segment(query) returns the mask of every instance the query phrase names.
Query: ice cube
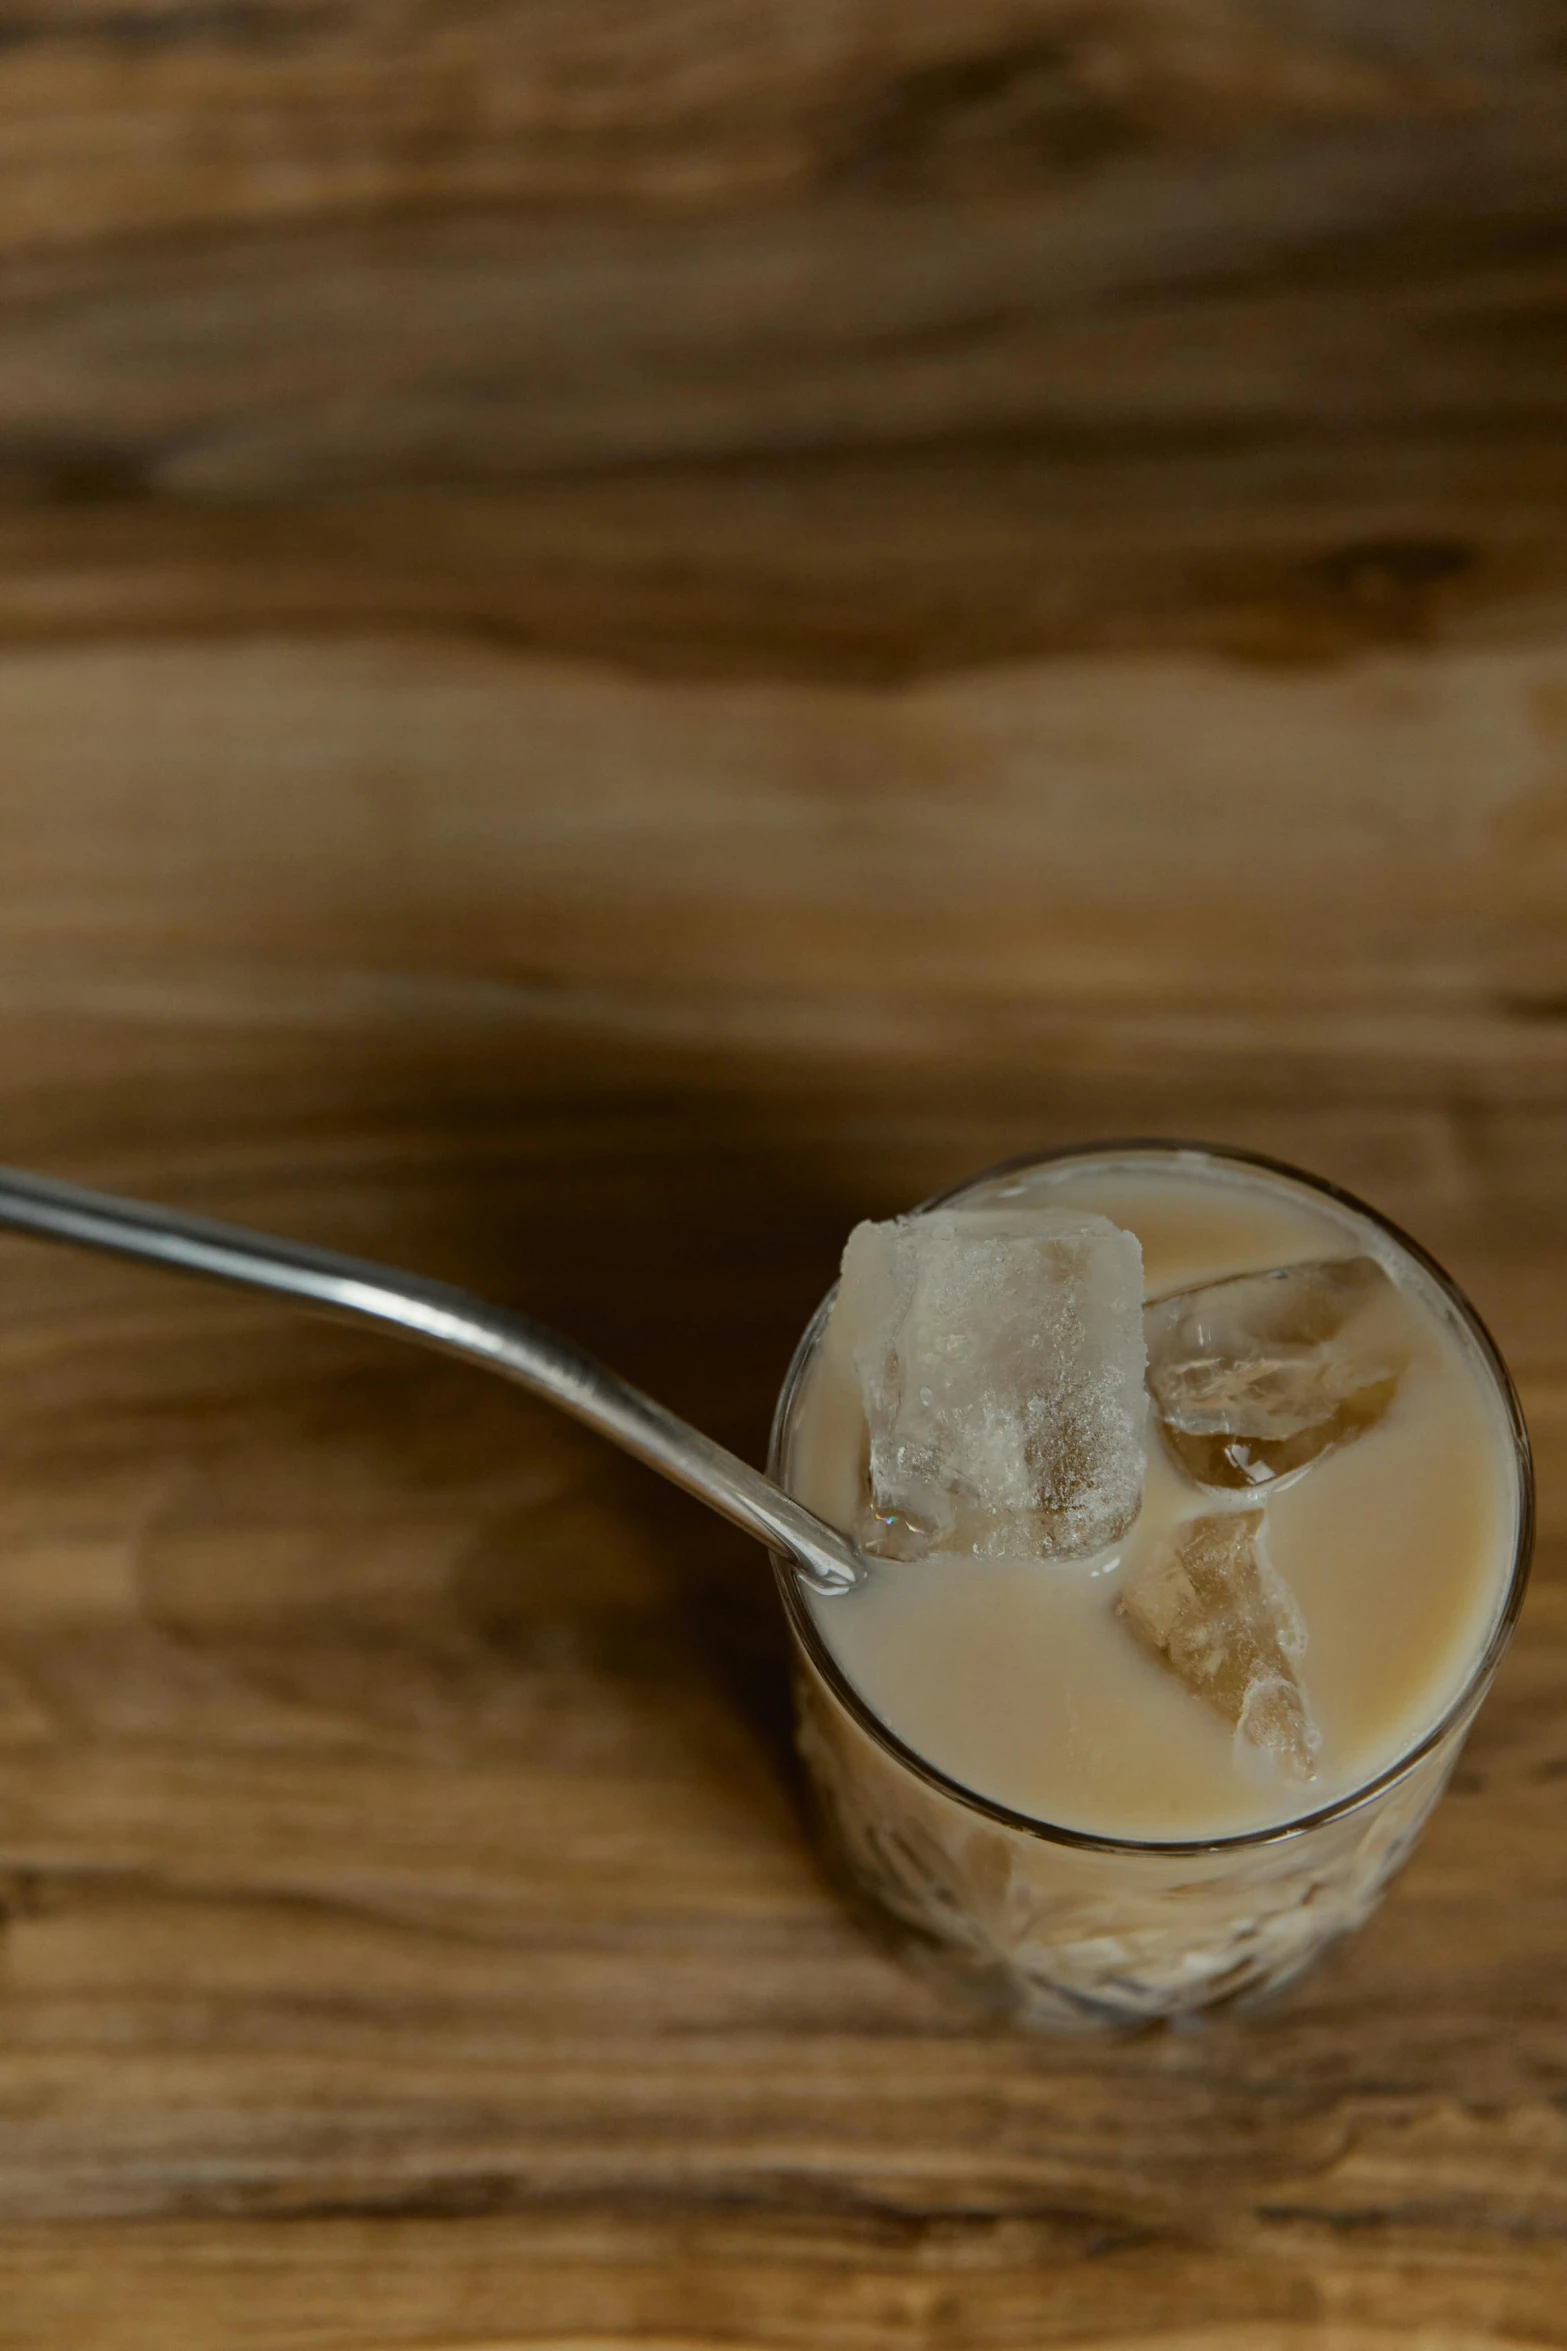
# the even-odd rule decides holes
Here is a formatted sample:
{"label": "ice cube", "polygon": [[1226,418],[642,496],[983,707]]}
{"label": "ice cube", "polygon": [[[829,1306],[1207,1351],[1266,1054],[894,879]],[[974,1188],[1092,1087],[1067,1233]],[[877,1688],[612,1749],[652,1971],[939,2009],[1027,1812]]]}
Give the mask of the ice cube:
{"label": "ice cube", "polygon": [[868,1496],[861,1543],[884,1556],[911,1558],[942,1551],[984,1556],[1089,1555],[1127,1530],[1142,1503],[1146,1415],[1142,1260],[1138,1239],[1101,1216],[1068,1210],[938,1210],[854,1229],[847,1245],[835,1318],[847,1340],[869,1428]]}
{"label": "ice cube", "polygon": [[1377,1424],[1393,1398],[1399,1377],[1398,1351],[1385,1330],[1395,1286],[1374,1258],[1361,1256],[1305,1262],[1215,1282],[1160,1301],[1146,1310],[1150,1383],[1166,1442],[1197,1483],[1218,1488],[1257,1487],[1298,1469]]}
{"label": "ice cube", "polygon": [[1320,1742],[1296,1670],[1305,1647],[1305,1631],[1298,1609],[1261,1549],[1262,1509],[1201,1516],[1175,1529],[1172,1543],[1117,1596],[1117,1611],[1132,1633],[1174,1674],[1248,1742],[1268,1754],[1291,1778],[1310,1778]]}

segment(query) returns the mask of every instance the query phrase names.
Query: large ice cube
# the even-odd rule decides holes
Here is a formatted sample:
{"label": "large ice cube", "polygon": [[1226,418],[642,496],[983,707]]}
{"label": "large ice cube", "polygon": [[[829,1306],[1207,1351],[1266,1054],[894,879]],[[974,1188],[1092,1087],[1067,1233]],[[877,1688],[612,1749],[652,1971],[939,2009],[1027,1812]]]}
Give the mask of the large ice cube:
{"label": "large ice cube", "polygon": [[1258,1486],[1291,1472],[1373,1427],[1392,1401],[1399,1375],[1398,1351],[1384,1327],[1395,1292],[1389,1278],[1374,1258],[1358,1257],[1305,1262],[1227,1279],[1178,1294],[1147,1308],[1149,1380],[1166,1441],[1196,1482],[1219,1489]]}
{"label": "large ice cube", "polygon": [[1292,1598],[1266,1559],[1259,1542],[1264,1513],[1259,1509],[1198,1517],[1175,1529],[1173,1542],[1117,1596],[1117,1612],[1135,1636],[1242,1737],[1272,1757],[1290,1777],[1310,1778],[1320,1742],[1296,1670],[1305,1647],[1305,1629]]}
{"label": "large ice cube", "polygon": [[836,1317],[848,1341],[869,1433],[868,1502],[860,1540],[872,1552],[907,1558],[948,1551],[987,1556],[1090,1555],[1129,1528],[1142,1502],[1146,1413],[1141,1246],[1103,1216],[1071,1210],[944,1210],[855,1228],[846,1247]]}

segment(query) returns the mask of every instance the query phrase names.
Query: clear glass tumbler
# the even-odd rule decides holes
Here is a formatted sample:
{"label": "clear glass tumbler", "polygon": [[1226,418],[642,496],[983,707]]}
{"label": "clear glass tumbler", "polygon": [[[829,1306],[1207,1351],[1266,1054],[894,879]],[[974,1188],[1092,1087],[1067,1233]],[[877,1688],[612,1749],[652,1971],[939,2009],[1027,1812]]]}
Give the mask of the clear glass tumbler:
{"label": "clear glass tumbler", "polygon": [[[1515,1544],[1496,1624],[1464,1687],[1442,1717],[1388,1770],[1324,1808],[1280,1827],[1198,1842],[1136,1842],[1083,1834],[1012,1812],[950,1780],[892,1733],[851,1686],[826,1648],[787,1560],[774,1561],[793,1640],[797,1736],[824,1858],[850,1903],[909,1959],[956,1982],[1019,2025],[1042,2028],[1125,2026],[1266,1998],[1306,1968],[1331,1941],[1364,1922],[1412,1849],[1445,1784],[1506,1647],[1523,1598],[1532,1546],[1533,1480],[1527,1436],[1512,1381],[1489,1333],[1457,1286],[1421,1247],[1352,1195],[1272,1159],[1182,1142],[1086,1145],[993,1169],[926,1206],[949,1204],[997,1180],[1048,1164],[1190,1151],[1288,1179],[1366,1218],[1424,1267],[1472,1338],[1509,1430],[1518,1488]],[[779,1398],[770,1447],[769,1474],[788,1486],[798,1403],[833,1301],[829,1293],[802,1337]]]}

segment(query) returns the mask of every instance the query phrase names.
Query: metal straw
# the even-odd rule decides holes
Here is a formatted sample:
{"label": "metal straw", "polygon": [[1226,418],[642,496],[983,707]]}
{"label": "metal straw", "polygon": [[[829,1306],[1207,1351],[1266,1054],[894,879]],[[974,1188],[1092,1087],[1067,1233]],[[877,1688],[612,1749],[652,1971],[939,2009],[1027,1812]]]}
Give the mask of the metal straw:
{"label": "metal straw", "polygon": [[0,1228],[155,1264],[175,1272],[286,1297],[341,1318],[364,1320],[445,1354],[475,1362],[561,1407],[764,1543],[790,1555],[811,1587],[824,1594],[843,1592],[863,1579],[867,1563],[854,1545],[759,1472],[560,1336],[527,1316],[491,1304],[457,1288],[369,1261],[12,1169],[0,1168]]}

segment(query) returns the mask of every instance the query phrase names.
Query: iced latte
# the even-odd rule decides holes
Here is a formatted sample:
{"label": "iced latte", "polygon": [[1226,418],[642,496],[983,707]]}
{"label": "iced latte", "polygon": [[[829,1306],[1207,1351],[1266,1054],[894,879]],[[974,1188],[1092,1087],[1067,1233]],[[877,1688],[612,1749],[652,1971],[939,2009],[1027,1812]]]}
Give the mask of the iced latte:
{"label": "iced latte", "polygon": [[1367,1913],[1420,1831],[1488,1682],[1522,1593],[1530,1518],[1528,1452],[1506,1374],[1474,1314],[1434,1266],[1368,1210],[1293,1172],[1216,1152],[1162,1145],[1109,1148],[996,1172],[925,1212],[855,1229],[838,1288],[804,1338],[779,1410],[773,1469],[803,1500],[859,1540],[873,1567],[855,1592],[817,1599],[782,1575],[797,1646],[800,1737],[827,1846],[840,1876],[904,1942],[1026,2022],[1070,2024],[1177,2014],[1273,1989]]}

